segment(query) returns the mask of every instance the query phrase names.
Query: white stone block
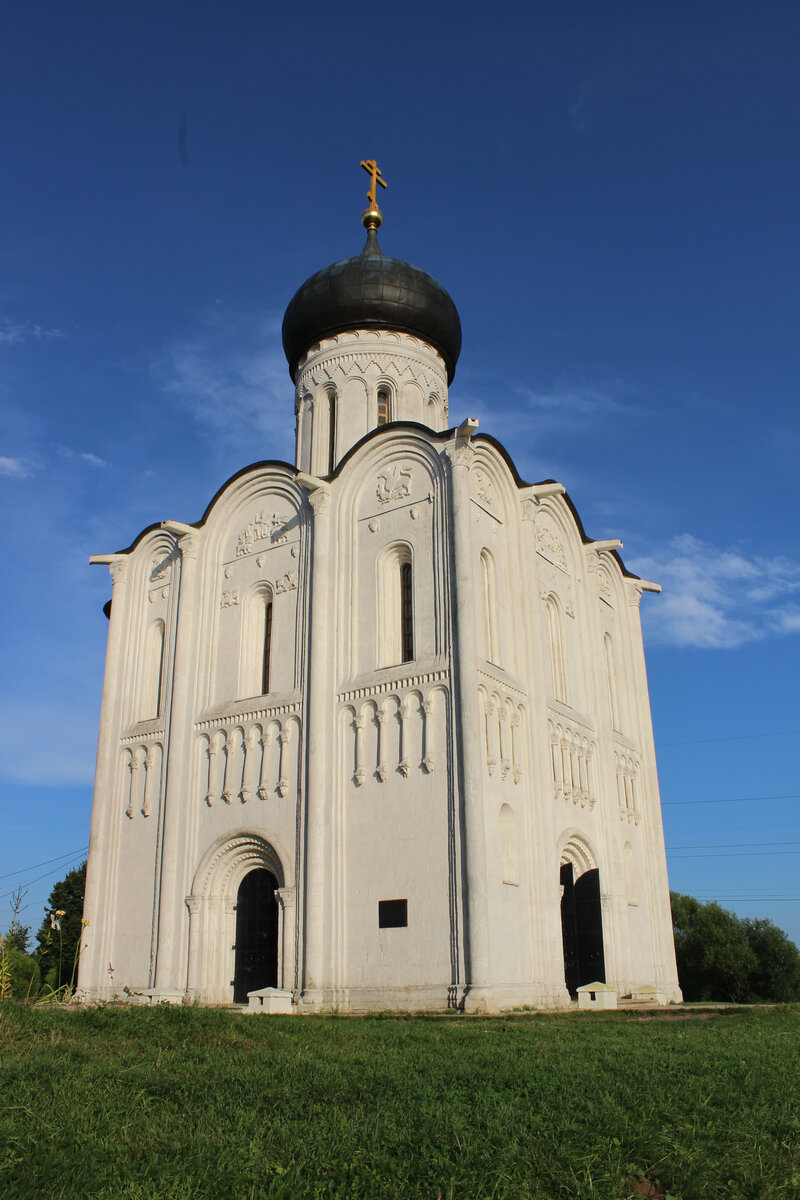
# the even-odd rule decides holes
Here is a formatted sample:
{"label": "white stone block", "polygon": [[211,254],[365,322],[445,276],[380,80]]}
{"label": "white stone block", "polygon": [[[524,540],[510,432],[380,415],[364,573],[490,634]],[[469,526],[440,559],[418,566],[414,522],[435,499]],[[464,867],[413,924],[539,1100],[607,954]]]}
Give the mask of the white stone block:
{"label": "white stone block", "polygon": [[598,1010],[617,1010],[617,991],[610,985],[598,981],[581,986],[577,989],[579,1009]]}
{"label": "white stone block", "polygon": [[668,1001],[666,991],[653,985],[645,985],[631,990],[631,1000],[637,1002],[646,1002],[660,1006],[666,1006]]}
{"label": "white stone block", "polygon": [[251,1014],[286,1014],[291,1015],[296,1011],[292,1004],[292,993],[288,990],[270,987],[248,992],[248,1007],[246,1011]]}

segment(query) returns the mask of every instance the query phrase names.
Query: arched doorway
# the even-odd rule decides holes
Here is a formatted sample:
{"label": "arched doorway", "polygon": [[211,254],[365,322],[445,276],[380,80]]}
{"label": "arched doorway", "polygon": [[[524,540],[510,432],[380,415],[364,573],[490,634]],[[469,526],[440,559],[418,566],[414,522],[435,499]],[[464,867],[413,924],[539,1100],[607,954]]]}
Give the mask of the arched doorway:
{"label": "arched doorway", "polygon": [[599,871],[595,868],[586,869],[576,878],[575,864],[571,861],[561,862],[560,877],[562,890],[561,913],[565,977],[565,984],[571,996],[575,998],[578,987],[591,982],[605,982],[605,969]]}
{"label": "arched doorway", "polygon": [[236,904],[236,929],[233,1003],[247,1003],[247,992],[266,987],[276,987],[278,979],[278,906],[275,894],[278,884],[276,877],[268,869],[256,868],[245,875],[238,888]]}

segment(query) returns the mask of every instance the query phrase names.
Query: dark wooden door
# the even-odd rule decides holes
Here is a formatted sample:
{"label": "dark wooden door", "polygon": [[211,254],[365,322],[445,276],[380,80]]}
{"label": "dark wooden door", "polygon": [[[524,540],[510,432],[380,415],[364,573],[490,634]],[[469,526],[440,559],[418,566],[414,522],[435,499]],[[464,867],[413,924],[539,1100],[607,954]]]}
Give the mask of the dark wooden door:
{"label": "dark wooden door", "polygon": [[279,885],[274,875],[266,869],[255,869],[247,874],[240,884],[237,895],[234,988],[234,1003],[247,1003],[247,992],[270,986],[277,986],[278,970],[278,908],[274,893]]}
{"label": "dark wooden door", "polygon": [[561,904],[562,930],[566,986],[571,996],[576,997],[577,988],[587,983],[605,981],[602,916],[598,869],[585,872],[575,882],[572,864],[566,864],[561,867],[561,881],[563,892]]}

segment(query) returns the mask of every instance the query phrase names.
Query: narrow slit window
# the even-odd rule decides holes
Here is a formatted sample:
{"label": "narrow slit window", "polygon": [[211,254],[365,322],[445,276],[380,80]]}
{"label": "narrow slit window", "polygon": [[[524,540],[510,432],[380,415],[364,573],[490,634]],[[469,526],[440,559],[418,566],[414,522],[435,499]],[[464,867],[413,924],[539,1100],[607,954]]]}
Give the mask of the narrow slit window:
{"label": "narrow slit window", "polygon": [[267,694],[270,689],[270,670],[273,606],[272,601],[267,601],[264,606],[264,624],[262,654],[262,694]]}
{"label": "narrow slit window", "polygon": [[377,422],[378,426],[388,423],[389,419],[389,408],[390,404],[389,393],[384,389],[380,389],[377,394]]}
{"label": "narrow slit window", "polygon": [[336,465],[336,432],[337,402],[335,393],[331,392],[329,395],[329,456],[328,474],[332,474]]}
{"label": "narrow slit window", "polygon": [[401,595],[401,661],[405,663],[414,660],[414,638],[413,587],[412,566],[410,562],[406,562],[401,565],[400,575]]}

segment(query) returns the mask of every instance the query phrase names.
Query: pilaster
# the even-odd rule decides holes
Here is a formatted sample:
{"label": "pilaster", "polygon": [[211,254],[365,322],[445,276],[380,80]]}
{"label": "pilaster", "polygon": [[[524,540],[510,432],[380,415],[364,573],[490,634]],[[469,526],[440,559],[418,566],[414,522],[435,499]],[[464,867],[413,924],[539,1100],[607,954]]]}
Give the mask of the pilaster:
{"label": "pilaster", "polygon": [[328,984],[329,963],[326,959],[326,948],[331,945],[332,889],[330,885],[331,833],[330,697],[331,625],[331,557],[330,488],[317,478],[300,473],[297,480],[307,491],[313,515],[312,536],[312,563],[310,583],[310,636],[308,650],[307,696],[305,739],[305,802],[297,881],[301,892],[299,919],[302,923],[299,933],[300,959],[298,963],[299,975],[291,984],[293,990],[300,989],[306,999]]}
{"label": "pilaster", "polygon": [[485,816],[483,798],[481,749],[476,733],[482,725],[477,684],[477,625],[475,607],[475,560],[471,523],[470,471],[475,452],[470,440],[478,421],[466,420],[455,432],[444,451],[450,466],[449,474],[453,540],[453,574],[452,585],[454,690],[458,772],[463,856],[466,877],[463,889],[463,904],[465,935],[465,1003],[480,1005],[490,982],[489,919]]}
{"label": "pilaster", "polygon": [[163,806],[163,827],[159,898],[158,941],[156,945],[155,986],[176,989],[185,987],[186,952],[178,952],[178,942],[187,940],[186,917],[179,899],[186,886],[183,876],[185,865],[181,853],[186,841],[180,830],[189,820],[191,761],[191,724],[190,699],[197,661],[196,606],[196,569],[198,534],[194,531],[187,533],[178,531],[181,566],[170,706],[168,712],[167,754]]}
{"label": "pilaster", "polygon": [[94,556],[91,562],[108,564],[112,580],[112,594],[101,706],[87,871],[83,914],[90,924],[87,928],[85,948],[80,957],[78,988],[95,996],[107,990],[105,972],[111,933],[107,916],[109,891],[115,887],[111,865],[116,859],[111,847],[114,834],[115,771],[117,738],[117,716],[119,705],[118,684],[122,674],[120,668],[123,631],[127,615],[126,590],[128,563],[124,556]]}

